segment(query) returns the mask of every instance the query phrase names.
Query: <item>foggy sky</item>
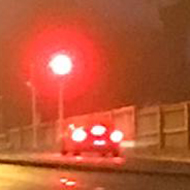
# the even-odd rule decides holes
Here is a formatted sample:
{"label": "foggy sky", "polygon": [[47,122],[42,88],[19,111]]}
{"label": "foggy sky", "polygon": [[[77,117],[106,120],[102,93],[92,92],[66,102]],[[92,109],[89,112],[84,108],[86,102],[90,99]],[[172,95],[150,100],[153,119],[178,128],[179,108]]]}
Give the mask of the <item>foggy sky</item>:
{"label": "foggy sky", "polygon": [[[187,9],[189,5],[188,1],[178,0],[116,0],[34,0],[0,0],[0,19],[1,23],[0,28],[0,92],[4,97],[4,106],[5,120],[10,121],[10,125],[17,125],[21,123],[28,122],[30,117],[30,92],[21,76],[19,58],[19,44],[28,39],[33,28],[38,19],[44,16],[55,17],[60,17],[63,21],[62,25],[74,22],[68,18],[80,16],[84,21],[88,23],[89,31],[98,36],[101,40],[101,44],[107,56],[107,73],[105,73],[105,80],[95,88],[72,102],[66,102],[66,115],[72,115],[94,111],[109,109],[115,107],[133,104],[142,105],[148,105],[162,102],[167,103],[190,99],[190,91],[188,73],[189,69],[187,55],[187,50],[186,38],[189,25],[187,23],[189,16]],[[50,119],[55,118],[56,112],[55,100],[47,100],[41,97],[39,101],[39,108],[46,119]],[[25,119],[22,118],[25,113]]]}

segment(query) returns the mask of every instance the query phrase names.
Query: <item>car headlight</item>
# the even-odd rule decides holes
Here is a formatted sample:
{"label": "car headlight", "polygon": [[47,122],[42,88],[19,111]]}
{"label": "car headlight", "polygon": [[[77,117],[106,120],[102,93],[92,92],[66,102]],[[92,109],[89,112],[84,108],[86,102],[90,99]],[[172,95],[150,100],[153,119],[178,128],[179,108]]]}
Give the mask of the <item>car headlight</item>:
{"label": "car headlight", "polygon": [[77,142],[81,142],[85,140],[87,137],[87,133],[82,129],[75,129],[72,134],[72,140]]}
{"label": "car headlight", "polygon": [[110,138],[114,143],[118,143],[122,140],[124,135],[123,134],[120,130],[116,130],[112,132],[110,136]]}
{"label": "car headlight", "polygon": [[94,128],[91,129],[91,133],[96,136],[100,136],[104,134],[106,132],[106,128],[104,126],[100,125],[96,125],[92,127]]}

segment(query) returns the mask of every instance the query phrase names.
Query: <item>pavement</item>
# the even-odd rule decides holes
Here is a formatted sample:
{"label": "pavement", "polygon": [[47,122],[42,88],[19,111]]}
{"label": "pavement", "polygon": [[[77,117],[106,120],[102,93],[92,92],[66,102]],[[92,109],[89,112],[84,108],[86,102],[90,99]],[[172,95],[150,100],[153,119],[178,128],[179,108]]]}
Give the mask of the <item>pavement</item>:
{"label": "pavement", "polygon": [[144,189],[149,190],[166,190],[170,189],[175,190],[189,190],[190,184],[189,176],[179,175],[163,175],[140,173],[133,173],[129,172],[121,173],[117,173],[113,172],[111,173],[99,171],[95,172],[85,171],[78,171],[63,169],[55,169],[24,166],[8,165],[0,164],[0,189],[5,190],[39,190],[43,189],[48,190],[71,190],[69,189],[78,190],[140,190]]}
{"label": "pavement", "polygon": [[40,166],[44,167],[55,168],[65,168],[81,170],[101,170],[106,169],[104,170],[122,169],[123,165],[125,165],[125,159],[123,158],[112,158],[114,157],[106,158],[92,155],[88,156],[71,156],[73,155],[67,156],[63,156],[59,153],[22,153],[18,154],[14,153],[15,154],[8,153],[0,154],[0,162],[2,163],[6,163],[22,165]]}
{"label": "pavement", "polygon": [[182,151],[175,152],[170,150],[160,151],[153,149],[139,149],[133,150],[131,149],[127,151],[126,150],[124,156],[115,158],[111,157],[101,157],[97,155],[84,155],[75,157],[70,155],[66,156],[63,156],[59,153],[46,153],[48,152],[40,153],[11,153],[5,152],[0,154],[0,163],[9,164],[21,165],[28,166],[35,166],[49,168],[60,168],[73,170],[84,171],[95,171],[118,172],[124,172],[154,174],[171,174],[175,175],[177,174],[186,175],[190,176],[190,153]]}

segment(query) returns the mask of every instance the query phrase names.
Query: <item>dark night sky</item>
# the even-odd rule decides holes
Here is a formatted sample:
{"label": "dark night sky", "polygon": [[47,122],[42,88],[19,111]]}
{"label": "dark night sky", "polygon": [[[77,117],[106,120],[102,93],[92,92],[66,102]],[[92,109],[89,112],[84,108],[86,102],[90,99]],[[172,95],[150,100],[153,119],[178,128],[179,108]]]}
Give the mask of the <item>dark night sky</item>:
{"label": "dark night sky", "polygon": [[[190,14],[190,2],[187,0],[121,0],[62,0],[0,0],[0,18],[1,22],[0,31],[0,92],[4,97],[3,105],[6,125],[11,126],[27,123],[30,117],[30,94],[29,90],[24,83],[20,65],[21,45],[28,40],[38,21],[40,18],[44,27],[48,26],[48,22],[56,18],[61,19],[61,25],[70,24],[76,24],[78,18],[80,18],[81,25],[85,23],[90,33],[97,39],[100,46],[103,50],[105,58],[102,63],[106,71],[99,82],[88,91],[72,101],[66,102],[66,115],[72,115],[94,111],[109,109],[116,107],[133,104],[142,105],[148,105],[160,103],[166,103],[182,101],[190,99],[190,71],[189,60],[187,51],[188,47],[187,39],[190,34],[189,26]],[[44,119],[50,119],[55,118],[56,110],[56,103],[55,99],[48,98],[41,95],[39,99],[39,107]]]}

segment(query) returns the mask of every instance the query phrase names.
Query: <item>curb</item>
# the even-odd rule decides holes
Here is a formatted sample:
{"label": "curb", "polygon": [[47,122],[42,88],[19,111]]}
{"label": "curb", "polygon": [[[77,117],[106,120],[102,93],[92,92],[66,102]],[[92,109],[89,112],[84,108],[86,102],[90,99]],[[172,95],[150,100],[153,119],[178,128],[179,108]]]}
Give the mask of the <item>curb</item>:
{"label": "curb", "polygon": [[64,169],[71,170],[83,171],[106,172],[125,172],[125,170],[123,167],[123,165],[116,165],[115,163],[115,167],[107,165],[105,166],[81,163],[80,162],[72,163],[67,163],[65,162],[63,163],[59,161],[53,161],[28,159],[14,159],[4,158],[0,158],[0,163],[3,164],[7,164],[25,166],[30,166],[46,168]]}
{"label": "curb", "polygon": [[190,175],[190,163],[173,161],[165,160],[158,160],[150,158],[127,158],[127,160],[122,164],[117,164],[117,163],[110,165],[108,164],[104,165],[100,165],[85,163],[78,162],[74,163],[65,162],[54,160],[31,159],[21,158],[13,159],[15,158],[9,158],[5,156],[4,157],[0,157],[0,163],[3,164],[7,164],[25,166],[29,166],[47,168],[63,169],[70,170],[80,171],[99,172],[107,172],[128,173],[142,174],[151,175],[181,175],[189,177]]}

